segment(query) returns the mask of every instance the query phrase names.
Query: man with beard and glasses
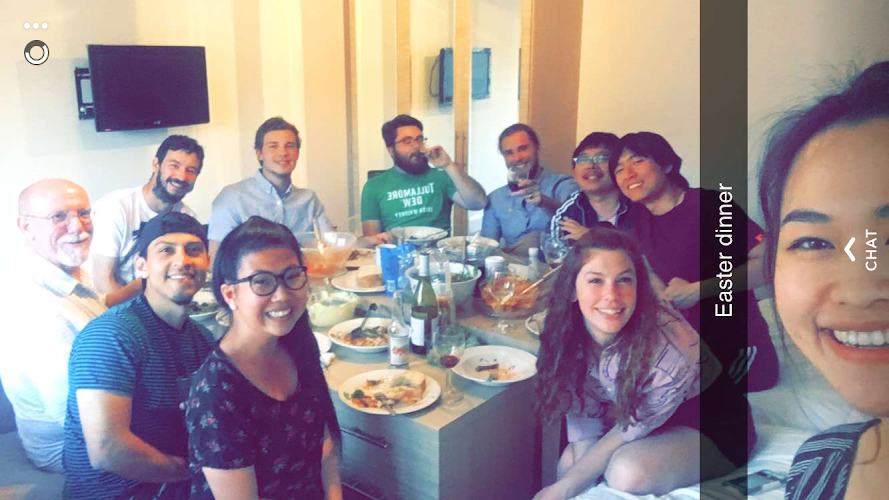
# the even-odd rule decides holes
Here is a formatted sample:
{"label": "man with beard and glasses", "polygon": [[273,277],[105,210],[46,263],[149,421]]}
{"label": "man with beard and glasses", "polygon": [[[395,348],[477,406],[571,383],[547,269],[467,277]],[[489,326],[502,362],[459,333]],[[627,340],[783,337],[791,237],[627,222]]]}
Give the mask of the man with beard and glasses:
{"label": "man with beard and glasses", "polygon": [[94,500],[135,498],[176,499],[188,497],[187,433],[182,402],[190,382],[189,375],[199,367],[212,348],[212,333],[188,317],[190,301],[205,282],[210,264],[203,228],[197,220],[184,213],[168,212],[151,219],[143,228],[137,240],[134,264],[137,273],[145,282],[143,294],[106,312],[89,323],[75,338],[69,362],[68,408],[65,423],[64,463],[66,472],[65,498]]}
{"label": "man with beard and glasses", "polygon": [[526,255],[529,248],[538,246],[541,233],[548,230],[551,217],[563,202],[580,188],[568,175],[552,173],[540,165],[538,155],[540,146],[537,134],[531,127],[523,123],[517,123],[502,130],[498,140],[499,150],[503,157],[507,168],[508,183],[490,193],[483,217],[481,236],[496,239],[504,238],[503,250],[518,255]]}
{"label": "man with beard and glasses", "polygon": [[408,115],[400,115],[382,125],[382,136],[395,165],[383,173],[368,179],[362,191],[361,202],[362,231],[365,236],[377,235],[395,227],[428,226],[451,230],[451,209],[453,202],[467,210],[482,210],[487,202],[483,187],[455,164],[441,146],[426,148],[422,122]]}
{"label": "man with beard and glasses", "polygon": [[613,181],[609,172],[609,161],[614,148],[618,145],[619,139],[616,135],[606,132],[594,132],[587,135],[578,145],[572,157],[572,169],[574,180],[581,189],[568,198],[551,219],[550,230],[552,240],[563,241],[568,245],[572,244],[600,222],[607,222],[618,228],[627,229],[634,204],[623,195]]}
{"label": "man with beard and glasses", "polygon": [[15,411],[17,430],[26,454],[35,466],[47,471],[62,473],[63,429],[68,391],[68,359],[74,338],[87,323],[105,311],[106,307],[127,300],[142,289],[137,284],[106,296],[98,294],[92,287],[92,277],[81,266],[88,256],[93,229],[89,199],[84,189],[75,183],[60,179],[46,179],[32,184],[21,192],[18,202],[18,226],[24,237],[26,246],[7,276],[15,286],[4,287],[2,302],[8,305],[6,321],[16,327],[0,329],[0,377],[5,391]]}
{"label": "man with beard and glasses", "polygon": [[204,158],[204,150],[194,139],[181,135],[171,135],[162,142],[151,162],[152,174],[147,183],[142,186],[113,191],[97,201],[94,207],[93,216],[96,228],[91,258],[96,288],[103,293],[109,293],[126,285],[134,279],[133,263],[132,258],[125,258],[131,253],[141,226],[156,215],[168,212],[181,212],[196,217],[196,213],[182,202],[183,197],[193,189],[197,178],[201,171]]}

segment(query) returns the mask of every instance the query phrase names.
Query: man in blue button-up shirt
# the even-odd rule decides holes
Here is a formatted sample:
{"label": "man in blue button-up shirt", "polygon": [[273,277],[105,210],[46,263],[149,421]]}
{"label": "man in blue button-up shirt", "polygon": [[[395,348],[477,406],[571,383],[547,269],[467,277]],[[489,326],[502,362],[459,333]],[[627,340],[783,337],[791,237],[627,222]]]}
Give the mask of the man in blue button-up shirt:
{"label": "man in blue button-up shirt", "polygon": [[540,233],[548,229],[551,217],[562,203],[579,188],[570,176],[551,172],[541,166],[538,159],[539,139],[534,130],[526,124],[518,123],[506,128],[499,136],[499,149],[505,159],[509,183],[491,192],[484,212],[481,236],[505,240],[504,250],[517,255],[525,255],[528,249],[539,244]]}

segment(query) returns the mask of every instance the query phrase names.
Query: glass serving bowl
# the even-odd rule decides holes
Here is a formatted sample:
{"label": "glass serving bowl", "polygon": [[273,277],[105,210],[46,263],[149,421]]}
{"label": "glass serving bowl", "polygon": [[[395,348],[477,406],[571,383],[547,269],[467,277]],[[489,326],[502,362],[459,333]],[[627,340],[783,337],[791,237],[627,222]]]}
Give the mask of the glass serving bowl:
{"label": "glass serving bowl", "polygon": [[490,290],[492,279],[480,285],[479,296],[475,303],[480,311],[487,315],[494,317],[511,319],[528,317],[542,309],[545,295],[545,291],[538,287],[525,294],[520,293],[531,284],[528,280],[521,276],[511,275],[507,278],[515,281],[515,294],[511,297],[502,302],[493,296]]}
{"label": "glass serving bowl", "polygon": [[359,303],[360,299],[355,293],[344,291],[338,291],[332,292],[324,287],[310,290],[307,306],[307,310],[311,324],[317,328],[328,328],[349,320],[353,318],[356,307]]}
{"label": "glass serving bowl", "polygon": [[358,238],[354,235],[346,232],[321,232],[321,244],[314,233],[299,233],[295,235],[302,251],[303,257],[308,270],[308,275],[312,278],[331,278],[343,274],[346,269],[346,263],[354,248]]}

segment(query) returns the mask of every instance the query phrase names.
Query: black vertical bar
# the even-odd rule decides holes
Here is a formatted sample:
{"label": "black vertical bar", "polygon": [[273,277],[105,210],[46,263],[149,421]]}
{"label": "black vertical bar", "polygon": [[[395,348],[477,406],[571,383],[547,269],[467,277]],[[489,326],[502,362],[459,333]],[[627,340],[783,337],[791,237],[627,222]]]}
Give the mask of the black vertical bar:
{"label": "black vertical bar", "polygon": [[[748,2],[744,0],[701,0],[701,188],[732,194],[731,200],[746,211],[748,198],[747,179],[747,25]],[[701,419],[702,433],[707,436],[712,432],[725,436],[727,432],[736,437],[732,445],[743,455],[749,440],[746,425],[748,416],[746,401],[739,393],[745,391],[746,387],[738,387],[736,397],[728,397],[726,393],[736,388],[730,384],[720,383],[717,389],[704,391],[701,396]],[[721,316],[713,309],[701,308],[701,332],[708,332],[707,338],[719,338],[721,350],[729,347],[736,353],[747,347],[747,308],[757,304],[747,304],[747,276],[732,272],[733,290],[730,316]],[[715,230],[719,228],[719,213],[704,205],[701,210],[701,276],[714,276],[715,269],[704,269],[705,264],[712,268],[714,260],[719,261],[717,251],[730,258],[735,269],[746,260],[747,227],[745,214],[734,213],[732,219],[731,238],[718,239]],[[718,483],[701,487],[701,498],[724,497],[727,491]],[[702,440],[701,456],[702,474],[712,462],[707,457],[708,449]],[[725,427],[727,419],[736,422],[728,432]],[[725,419],[726,412],[738,418]],[[721,331],[734,335],[720,335]],[[723,366],[726,373],[730,367]]]}

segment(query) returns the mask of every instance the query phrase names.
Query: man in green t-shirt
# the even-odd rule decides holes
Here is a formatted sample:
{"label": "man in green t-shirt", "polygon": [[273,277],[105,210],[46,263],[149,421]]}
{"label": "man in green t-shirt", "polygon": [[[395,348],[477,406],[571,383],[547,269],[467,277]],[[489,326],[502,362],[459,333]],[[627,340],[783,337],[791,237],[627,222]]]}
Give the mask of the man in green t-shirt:
{"label": "man in green t-shirt", "polygon": [[430,226],[450,230],[451,222],[451,207],[453,202],[467,210],[480,210],[485,208],[487,198],[483,187],[456,165],[441,146],[425,147],[426,138],[422,135],[423,125],[419,120],[407,115],[400,115],[382,125],[382,134],[389,153],[395,165],[383,173],[369,179],[362,190],[361,203],[362,228],[364,236],[372,236],[396,227],[419,226]]}

